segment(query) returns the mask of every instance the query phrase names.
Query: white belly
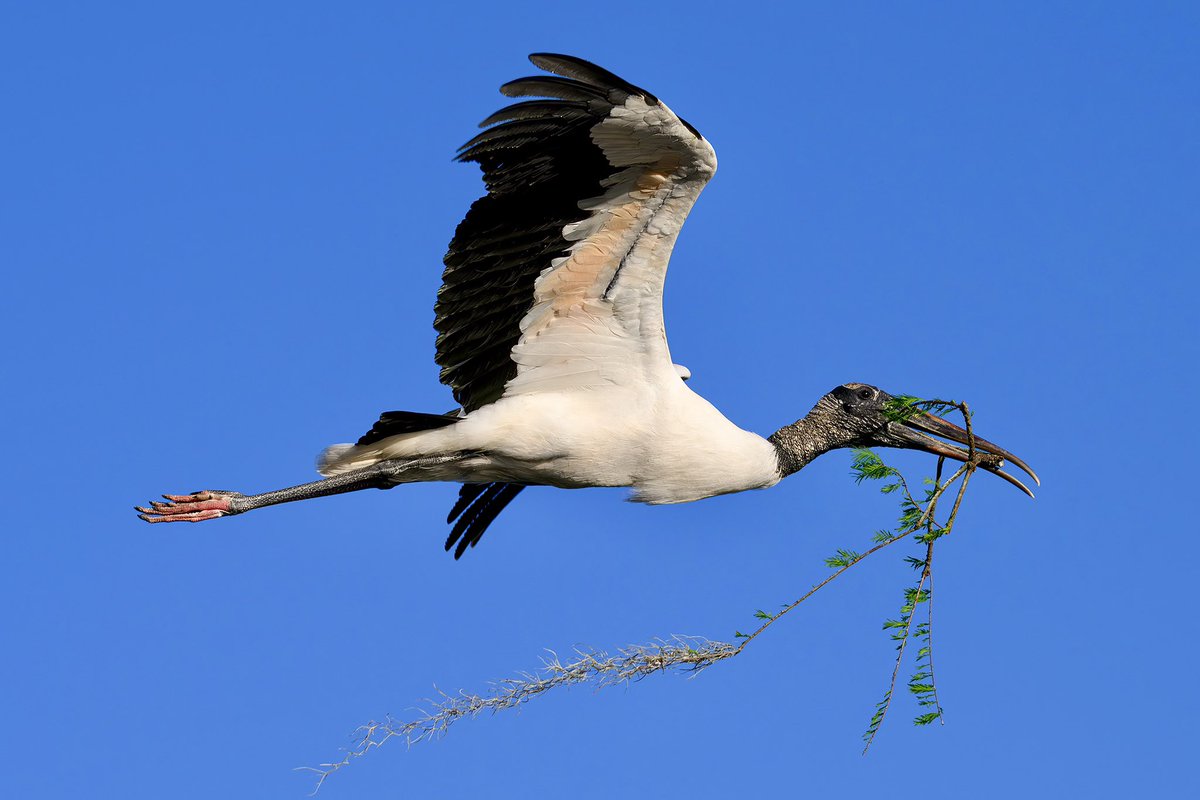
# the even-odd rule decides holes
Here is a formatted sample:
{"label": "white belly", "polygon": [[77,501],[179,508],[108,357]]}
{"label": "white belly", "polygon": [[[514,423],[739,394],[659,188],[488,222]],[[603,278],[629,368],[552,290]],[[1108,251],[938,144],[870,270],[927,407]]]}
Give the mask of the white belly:
{"label": "white belly", "polygon": [[509,396],[475,411],[456,424],[444,428],[393,437],[364,448],[356,448],[338,466],[338,472],[384,460],[454,452],[471,452],[480,454],[461,463],[457,480],[476,482],[503,481],[577,488],[596,486],[629,486],[634,500],[655,504],[686,502],[720,494],[770,486],[779,481],[774,445],[732,424],[711,405],[677,379],[666,389],[614,387]]}

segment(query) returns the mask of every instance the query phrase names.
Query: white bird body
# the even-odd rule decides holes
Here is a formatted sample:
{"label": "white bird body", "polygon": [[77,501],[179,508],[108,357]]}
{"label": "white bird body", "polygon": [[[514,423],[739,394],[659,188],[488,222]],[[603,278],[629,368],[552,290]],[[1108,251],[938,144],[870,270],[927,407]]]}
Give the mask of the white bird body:
{"label": "white bird body", "polygon": [[593,486],[631,487],[633,500],[654,504],[687,502],[721,494],[772,486],[781,479],[775,448],[770,442],[733,424],[705,399],[691,390],[672,370],[660,380],[508,396],[468,414],[455,424],[437,429],[398,435],[364,446],[333,446],[322,460],[319,471],[329,477],[394,459],[414,459],[447,452],[478,453],[439,468],[439,479],[472,483],[503,482],[578,488]]}

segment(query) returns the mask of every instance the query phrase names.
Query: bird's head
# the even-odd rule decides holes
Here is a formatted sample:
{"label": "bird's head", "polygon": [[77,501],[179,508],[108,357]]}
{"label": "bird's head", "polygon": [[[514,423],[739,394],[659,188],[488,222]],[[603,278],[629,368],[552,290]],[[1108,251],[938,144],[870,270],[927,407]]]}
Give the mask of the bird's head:
{"label": "bird's head", "polygon": [[[781,451],[784,459],[795,458],[790,471],[798,469],[817,455],[833,449],[851,447],[885,447],[914,449],[963,462],[969,460],[968,432],[955,424],[905,404],[886,392],[868,384],[847,383],[826,394],[802,420],[777,432],[771,439]],[[1000,447],[976,435],[974,446],[979,467],[1004,479],[1032,497],[1032,492],[1018,479],[1000,470],[1007,460],[1028,474],[1035,484],[1041,485],[1038,477],[1024,461]]]}

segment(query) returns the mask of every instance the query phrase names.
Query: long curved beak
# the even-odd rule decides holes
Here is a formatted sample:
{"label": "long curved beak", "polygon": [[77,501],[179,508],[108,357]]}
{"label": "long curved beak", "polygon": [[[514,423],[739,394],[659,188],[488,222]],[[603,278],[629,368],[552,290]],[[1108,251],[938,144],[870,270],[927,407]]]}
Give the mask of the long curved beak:
{"label": "long curved beak", "polygon": [[[964,462],[969,458],[969,448],[956,446],[932,437],[936,436],[964,445],[968,443],[967,430],[931,414],[923,413],[900,422],[890,423],[888,432],[902,442],[901,447],[916,449]],[[981,468],[1002,478],[1023,491],[1032,498],[1034,493],[1019,480],[1000,469],[1007,460],[1027,474],[1037,486],[1041,484],[1038,476],[1024,461],[1006,450],[976,435],[973,437],[976,453],[986,456],[978,463]]]}

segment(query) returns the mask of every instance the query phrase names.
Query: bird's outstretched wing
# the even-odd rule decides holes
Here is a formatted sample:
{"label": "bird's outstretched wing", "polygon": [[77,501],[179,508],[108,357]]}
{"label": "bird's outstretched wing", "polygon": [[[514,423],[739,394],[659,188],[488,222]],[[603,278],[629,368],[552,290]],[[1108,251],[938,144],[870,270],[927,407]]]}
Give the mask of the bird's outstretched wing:
{"label": "bird's outstretched wing", "polygon": [[[533,54],[532,64],[554,75],[518,79],[500,87],[507,97],[536,97],[503,108],[480,123],[485,130],[460,148],[458,160],[480,164],[488,193],[472,205],[450,244],[436,306],[437,355],[442,378],[466,413],[510,393],[559,390],[645,379],[655,367],[677,376],[667,349],[661,299],[668,259],[679,229],[716,165],[715,153],[695,128],[679,118],[654,95],[589,62],[565,55]],[[465,484],[448,520],[455,524],[445,546],[457,557],[476,544],[495,517],[524,487],[515,483]]]}
{"label": "bird's outstretched wing", "polygon": [[666,343],[661,298],[668,259],[680,226],[717,165],[714,151],[698,132],[651,94],[584,60],[563,55],[533,54],[529,60],[552,75],[521,78],[500,87],[510,97],[535,97],[501,109],[480,124],[487,129],[461,147],[458,159],[480,164],[488,193],[473,204],[451,241],[436,305],[437,354],[442,381],[453,389],[456,399],[467,413],[509,394],[561,390],[650,379],[650,373],[674,375]]}

